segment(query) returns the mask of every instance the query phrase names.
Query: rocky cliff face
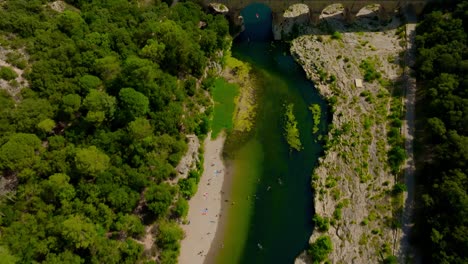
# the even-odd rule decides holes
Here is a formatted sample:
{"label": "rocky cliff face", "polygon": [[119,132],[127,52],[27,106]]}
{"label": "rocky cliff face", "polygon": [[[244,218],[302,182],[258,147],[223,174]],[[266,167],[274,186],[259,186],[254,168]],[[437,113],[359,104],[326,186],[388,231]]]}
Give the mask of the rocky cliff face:
{"label": "rocky cliff face", "polygon": [[[333,263],[377,263],[388,257],[399,255],[399,242],[401,238],[401,231],[398,227],[402,202],[399,197],[391,194],[395,181],[387,163],[387,152],[389,148],[387,141],[388,125],[387,116],[391,113],[392,97],[390,93],[395,89],[400,89],[397,81],[402,71],[398,63],[398,54],[403,50],[395,33],[399,22],[396,21],[386,27],[367,28],[362,26],[354,28],[337,28],[337,32],[332,35],[327,35],[316,30],[314,35],[304,35],[292,41],[291,52],[321,93],[331,104],[333,119],[326,145],[326,151],[313,175],[314,198],[316,214],[329,223],[329,228],[324,227],[321,232],[316,228],[310,240],[311,244],[323,235],[330,236],[334,249],[328,258]],[[366,72],[363,62],[370,64],[381,75],[373,81],[365,82],[362,87],[356,85],[356,79],[363,79]],[[311,260],[304,252],[295,263],[306,263]],[[354,33],[338,33],[338,31],[350,31]]]}
{"label": "rocky cliff face", "polygon": [[282,14],[273,14],[273,26],[272,24],[274,39],[279,40],[289,38],[294,35],[295,37],[298,31],[301,31],[301,28],[307,26],[309,19],[309,11],[307,6],[302,4],[297,4],[292,6]]}

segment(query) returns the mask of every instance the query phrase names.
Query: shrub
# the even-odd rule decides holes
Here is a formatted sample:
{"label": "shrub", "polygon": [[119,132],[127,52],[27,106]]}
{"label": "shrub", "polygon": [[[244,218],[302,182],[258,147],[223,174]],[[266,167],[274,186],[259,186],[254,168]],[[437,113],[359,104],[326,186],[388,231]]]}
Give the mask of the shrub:
{"label": "shrub", "polygon": [[389,256],[384,259],[383,263],[386,264],[397,264],[398,262],[398,261],[397,257],[392,255],[393,256]]}
{"label": "shrub", "polygon": [[18,76],[14,70],[9,67],[3,66],[4,67],[0,67],[0,79],[3,79],[9,81],[14,79]]}
{"label": "shrub", "polygon": [[392,194],[396,195],[402,193],[406,191],[407,189],[406,185],[401,183],[398,183],[393,186]]}
{"label": "shrub", "polygon": [[313,221],[316,227],[319,231],[324,232],[328,231],[328,230],[330,226],[330,220],[326,217],[322,217],[316,214],[315,214],[313,218]]}
{"label": "shrub", "polygon": [[332,243],[330,237],[325,235],[324,236],[320,236],[316,241],[310,244],[310,249],[309,247],[308,253],[312,260],[312,263],[317,263],[317,264],[325,260],[329,254],[333,249]]}
{"label": "shrub", "polygon": [[182,197],[179,197],[179,198],[175,205],[174,209],[174,213],[176,217],[180,218],[184,218],[187,216],[189,207],[187,200]]}
{"label": "shrub", "polygon": [[367,59],[365,60],[363,60],[359,66],[364,72],[364,80],[368,82],[371,82],[377,79],[379,79],[381,78],[381,74],[380,73],[376,71],[374,63],[371,60]]}
{"label": "shrub", "polygon": [[341,33],[340,33],[336,31],[334,32],[333,33],[331,37],[333,39],[341,40],[342,38],[342,37]]}

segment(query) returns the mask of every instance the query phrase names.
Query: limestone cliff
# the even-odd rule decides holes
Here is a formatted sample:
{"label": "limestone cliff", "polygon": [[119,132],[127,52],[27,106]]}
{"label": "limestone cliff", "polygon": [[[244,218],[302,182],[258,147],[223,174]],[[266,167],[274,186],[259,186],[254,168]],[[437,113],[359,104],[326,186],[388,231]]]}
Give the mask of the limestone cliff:
{"label": "limestone cliff", "polygon": [[[396,33],[400,22],[395,20],[384,28],[378,25],[370,26],[374,20],[371,16],[363,25],[355,24],[351,29],[336,21],[329,21],[327,28],[333,27],[336,31],[332,36],[313,28],[314,35],[304,35],[292,41],[291,52],[304,69],[309,78],[314,81],[316,87],[331,105],[333,118],[325,147],[326,151],[313,175],[314,200],[316,214],[323,219],[322,232],[316,228],[309,242],[314,242],[319,236],[326,235],[331,238],[333,249],[328,258],[332,263],[377,263],[385,258],[398,255],[401,231],[398,227],[402,203],[400,197],[391,194],[395,181],[387,163],[387,153],[389,146],[387,142],[388,124],[387,118],[395,101],[390,94],[399,89],[398,80],[401,73],[398,55],[403,49]],[[295,263],[307,263],[310,259],[304,252]],[[374,68],[375,80],[368,76],[370,67]],[[356,79],[369,79],[361,86],[356,84]],[[352,33],[339,33],[347,30]]]}

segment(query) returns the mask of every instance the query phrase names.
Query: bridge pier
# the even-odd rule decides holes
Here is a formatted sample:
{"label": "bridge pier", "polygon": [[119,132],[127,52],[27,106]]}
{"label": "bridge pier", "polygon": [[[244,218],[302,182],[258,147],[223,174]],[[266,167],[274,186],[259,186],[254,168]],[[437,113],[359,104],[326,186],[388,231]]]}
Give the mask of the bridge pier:
{"label": "bridge pier", "polygon": [[383,22],[387,21],[392,18],[395,14],[395,11],[399,9],[400,7],[398,3],[386,3],[384,4],[380,4],[379,12],[378,16],[380,21]]}
{"label": "bridge pier", "polygon": [[227,14],[228,19],[231,25],[233,35],[236,35],[245,30],[244,21],[242,16],[241,15],[241,9],[233,9],[231,8]]}
{"label": "bridge pier", "polygon": [[309,20],[312,25],[317,25],[320,21],[321,11],[319,12],[312,10],[309,6]]}

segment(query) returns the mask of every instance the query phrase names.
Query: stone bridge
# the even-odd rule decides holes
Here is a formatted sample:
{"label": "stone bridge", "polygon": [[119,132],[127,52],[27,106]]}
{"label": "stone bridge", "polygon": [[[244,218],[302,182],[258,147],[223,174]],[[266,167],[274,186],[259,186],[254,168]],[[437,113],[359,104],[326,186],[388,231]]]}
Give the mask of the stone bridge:
{"label": "stone bridge", "polygon": [[229,10],[228,15],[232,18],[238,18],[241,10],[249,5],[253,3],[261,3],[267,5],[272,11],[273,16],[275,19],[280,18],[288,7],[295,4],[306,4],[309,8],[309,14],[311,22],[317,23],[319,20],[323,10],[328,6],[335,4],[342,4],[344,8],[343,13],[344,16],[347,21],[353,21],[361,9],[368,5],[377,4],[379,5],[379,18],[384,20],[394,15],[397,10],[410,8],[417,14],[421,13],[424,7],[429,0],[364,0],[333,0],[335,1],[325,0],[202,0],[206,6],[208,4],[217,3],[225,5]]}

